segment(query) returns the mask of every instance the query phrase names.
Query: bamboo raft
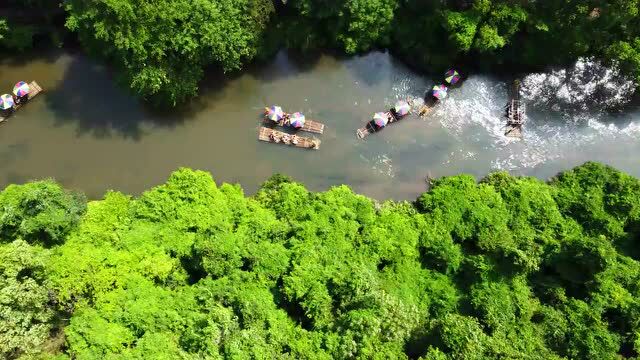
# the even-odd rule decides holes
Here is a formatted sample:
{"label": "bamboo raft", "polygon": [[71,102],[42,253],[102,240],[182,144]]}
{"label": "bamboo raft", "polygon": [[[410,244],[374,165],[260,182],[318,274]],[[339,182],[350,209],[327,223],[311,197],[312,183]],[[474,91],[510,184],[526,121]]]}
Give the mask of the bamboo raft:
{"label": "bamboo raft", "polygon": [[[381,130],[385,127],[379,129],[371,119],[366,125],[356,131],[358,138],[363,139],[369,135]],[[392,116],[387,125],[397,122],[407,116],[398,116],[393,109],[389,109],[385,114]]]}
{"label": "bamboo raft", "polygon": [[[303,127],[296,130],[303,131],[320,134],[323,134],[325,125],[319,122],[307,119]],[[283,119],[278,122],[277,125],[282,127],[293,128]],[[273,121],[265,118],[264,122],[273,124]]]}
{"label": "bamboo raft", "polygon": [[[276,143],[286,145],[315,150],[319,148],[321,141],[317,139],[313,139],[299,136],[295,135],[291,135],[269,128],[261,127],[259,134],[258,140],[272,143]],[[289,140],[295,136],[297,139],[297,144],[295,144],[291,141],[285,142],[284,141],[288,136]],[[270,137],[271,133],[276,139],[280,140],[275,141]]]}
{"label": "bamboo raft", "polygon": [[418,115],[421,117],[424,117],[430,113],[434,108],[437,103],[437,101],[432,98],[431,98],[420,107],[418,111]]}
{"label": "bamboo raft", "polygon": [[520,98],[520,83],[517,79],[513,85],[511,91],[511,99],[506,107],[506,112],[507,122],[505,128],[505,136],[522,139],[522,128],[524,124],[524,104],[521,103]]}
{"label": "bamboo raft", "polygon": [[42,89],[36,81],[32,81],[29,85],[30,91],[28,95],[28,98],[26,102],[20,104],[16,104],[13,111],[9,115],[5,116],[0,115],[0,123],[1,123],[7,120],[12,114],[34,98],[41,92],[42,92]]}

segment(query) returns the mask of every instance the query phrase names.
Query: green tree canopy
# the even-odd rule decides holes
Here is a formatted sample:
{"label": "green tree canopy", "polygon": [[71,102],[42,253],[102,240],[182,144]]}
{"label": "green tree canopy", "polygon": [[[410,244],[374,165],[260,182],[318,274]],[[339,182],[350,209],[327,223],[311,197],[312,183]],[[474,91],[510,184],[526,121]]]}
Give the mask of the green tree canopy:
{"label": "green tree canopy", "polygon": [[31,243],[37,243],[47,246],[51,246],[63,242],[67,234],[79,221],[86,208],[84,195],[66,191],[58,184],[50,180],[20,185],[9,185],[0,195],[0,241],[4,242],[11,241],[19,237]]}
{"label": "green tree canopy", "polygon": [[[238,185],[217,185],[208,173],[181,168],[164,183],[135,198],[109,191],[102,200],[90,202],[76,226],[65,225],[58,240],[50,242],[51,231],[22,231],[18,221],[6,221],[4,245],[0,245],[0,321],[3,357],[60,355],[78,358],[279,358],[360,359],[381,358],[465,359],[508,358],[553,359],[586,358],[613,359],[638,357],[640,339],[640,253],[636,250],[640,234],[640,180],[597,163],[588,163],[554,177],[549,183],[499,172],[478,181],[467,175],[442,178],[414,203],[387,201],[383,205],[341,186],[317,194],[283,176],[273,177],[253,197],[246,197]],[[36,189],[47,189],[38,196],[41,211],[21,218],[49,216],[57,220],[70,195],[50,181],[5,188],[0,197],[12,209]]]}
{"label": "green tree canopy", "polygon": [[203,67],[217,63],[225,72],[239,69],[244,61],[251,60],[256,54],[260,45],[262,33],[273,11],[273,3],[267,0],[175,0],[160,2],[144,0],[91,1],[83,0],[71,0],[64,3],[68,12],[67,27],[78,34],[83,43],[93,52],[106,58],[121,70],[122,80],[135,93],[142,97],[155,99],[161,103],[174,106],[197,93],[198,81],[203,77]]}

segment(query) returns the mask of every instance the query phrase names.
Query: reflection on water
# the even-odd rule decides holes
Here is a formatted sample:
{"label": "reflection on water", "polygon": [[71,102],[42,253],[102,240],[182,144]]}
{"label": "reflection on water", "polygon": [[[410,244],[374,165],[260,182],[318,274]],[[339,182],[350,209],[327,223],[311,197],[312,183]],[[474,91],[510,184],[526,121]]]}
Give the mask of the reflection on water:
{"label": "reflection on water", "polygon": [[[603,161],[640,177],[640,168],[632,155],[640,152],[640,110],[629,105],[624,113],[608,113],[604,108],[618,105],[630,98],[631,85],[613,71],[588,60],[579,61],[574,69],[531,75],[523,80],[528,109],[524,141],[516,141],[503,137],[503,107],[507,100],[507,83],[485,75],[473,75],[425,119],[409,118],[361,141],[356,139],[355,132],[373,112],[388,108],[399,98],[420,97],[433,81],[411,71],[384,52],[340,59],[325,55],[302,60],[282,52],[270,63],[225,80],[213,76],[202,83],[202,95],[184,110],[171,114],[151,112],[116,85],[109,71],[82,56],[68,54],[52,55],[21,64],[13,60],[0,62],[0,88],[10,89],[17,80],[37,80],[47,91],[0,127],[0,185],[52,176],[66,186],[83,190],[93,197],[100,197],[107,188],[137,193],[165,180],[169,173],[181,165],[210,171],[218,181],[239,182],[250,194],[273,172],[287,173],[314,190],[323,190],[333,185],[347,183],[357,191],[377,198],[413,199],[424,190],[425,175],[440,176],[464,172],[482,176],[493,169],[506,169],[518,174],[548,177],[559,171],[589,160]],[[327,123],[320,151],[306,151],[258,142],[259,114],[264,105],[278,103],[289,111],[303,111],[309,118]]]}

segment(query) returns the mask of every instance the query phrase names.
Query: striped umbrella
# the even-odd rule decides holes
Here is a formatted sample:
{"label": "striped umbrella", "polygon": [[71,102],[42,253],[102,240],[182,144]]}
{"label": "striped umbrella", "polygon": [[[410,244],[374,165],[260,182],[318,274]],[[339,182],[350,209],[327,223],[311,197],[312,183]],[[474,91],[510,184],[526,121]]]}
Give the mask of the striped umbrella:
{"label": "striped umbrella", "polygon": [[296,112],[291,115],[290,119],[290,123],[292,127],[298,128],[298,129],[303,127],[305,123],[305,117],[302,113],[298,112]]}
{"label": "striped umbrella", "polygon": [[274,106],[267,108],[265,108],[265,116],[269,119],[276,122],[280,120],[284,117],[284,113],[281,107],[274,105]]}
{"label": "striped umbrella", "polygon": [[447,87],[444,85],[435,85],[432,90],[432,94],[436,99],[440,100],[444,99],[447,95]]}
{"label": "striped umbrella", "polygon": [[5,94],[0,96],[0,109],[5,110],[12,108],[14,105],[14,101],[12,96],[8,94]]}
{"label": "striped umbrella", "polygon": [[26,82],[22,81],[20,81],[14,85],[13,92],[13,94],[17,96],[17,97],[21,97],[27,95],[29,95],[28,94],[30,90],[29,86]]}
{"label": "striped umbrella", "polygon": [[445,74],[445,79],[448,84],[453,85],[454,85],[460,81],[461,77],[459,73],[455,70],[453,69],[449,69]]}
{"label": "striped umbrella", "polygon": [[374,122],[377,126],[381,128],[387,125],[388,121],[388,117],[386,113],[380,112],[378,112],[374,114],[373,119]]}
{"label": "striped umbrella", "polygon": [[411,107],[407,102],[403,100],[398,100],[400,101],[397,101],[394,107],[395,112],[399,115],[401,116],[405,116],[406,115],[411,111]]}

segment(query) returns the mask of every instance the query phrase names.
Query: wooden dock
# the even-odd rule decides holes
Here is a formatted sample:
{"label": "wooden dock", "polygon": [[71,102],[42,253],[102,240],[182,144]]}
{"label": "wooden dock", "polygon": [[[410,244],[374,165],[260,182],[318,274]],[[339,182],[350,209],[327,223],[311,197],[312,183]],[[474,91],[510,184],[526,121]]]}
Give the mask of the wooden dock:
{"label": "wooden dock", "polygon": [[[296,130],[303,131],[320,134],[323,134],[325,126],[324,124],[316,121],[306,119],[303,127]],[[284,119],[278,122],[277,125],[279,126],[296,129],[287,124]],[[264,118],[264,122],[268,124],[274,124],[274,121]]]}
{"label": "wooden dock", "polygon": [[40,93],[43,91],[42,89],[36,81],[32,81],[29,85],[30,91],[28,95],[28,100],[25,102],[20,104],[16,104],[12,113],[4,117],[0,115],[0,123],[1,123],[7,120],[12,114],[34,98]]}
{"label": "wooden dock", "polygon": [[[378,128],[371,119],[366,125],[359,129],[358,129],[356,133],[359,139],[363,139],[369,135],[374,133],[383,129],[384,128]],[[407,115],[401,117],[396,114],[391,108],[386,114],[391,115],[391,119],[385,127],[391,124],[399,121],[406,117]]]}
{"label": "wooden dock", "polygon": [[524,115],[524,104],[520,100],[520,84],[519,80],[515,80],[510,92],[510,100],[506,107],[506,114],[507,122],[505,128],[505,136],[515,138],[522,138],[522,130],[524,123],[525,116]]}
{"label": "wooden dock", "polygon": [[315,150],[319,148],[321,141],[317,139],[310,138],[287,134],[270,128],[265,127],[261,127],[259,134],[258,140],[273,143],[275,143],[302,148],[311,149]]}

